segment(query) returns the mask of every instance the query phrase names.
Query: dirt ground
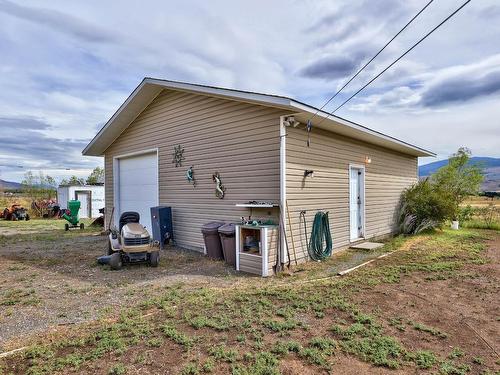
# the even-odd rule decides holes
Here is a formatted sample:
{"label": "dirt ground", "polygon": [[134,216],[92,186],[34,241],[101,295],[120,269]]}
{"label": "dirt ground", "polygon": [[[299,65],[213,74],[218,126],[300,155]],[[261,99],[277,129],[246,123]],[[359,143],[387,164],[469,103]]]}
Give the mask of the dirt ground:
{"label": "dirt ground", "polygon": [[[106,250],[106,238],[94,230],[63,232],[56,224],[48,229],[40,225],[34,234],[25,226],[14,236],[15,227],[9,227],[9,232],[0,230],[0,351],[15,349],[33,340],[51,342],[53,336],[76,335],[82,326],[82,335],[92,328],[80,323],[97,321],[107,314],[148,301],[148,306],[139,308],[140,318],[126,322],[136,329],[146,322],[152,328],[146,341],[134,342],[117,356],[112,350],[95,360],[64,369],[61,373],[194,374],[201,372],[247,374],[253,371],[237,372],[232,361],[209,353],[219,342],[240,352],[266,350],[273,353],[273,345],[282,340],[300,342],[306,350],[281,355],[277,372],[284,374],[401,374],[424,373],[455,374],[491,374],[500,372],[500,232],[471,232],[475,237],[448,235],[416,238],[384,249],[398,251],[342,278],[335,276],[339,269],[374,256],[345,253],[335,256],[323,263],[310,263],[297,269],[293,275],[264,279],[236,273],[221,262],[209,260],[200,254],[174,249],[163,252],[158,270],[144,266],[129,266],[120,271],[110,271],[107,266],[97,266],[95,259]],[[392,337],[410,353],[434,353],[438,361],[430,367],[410,367],[406,358],[394,369],[375,364],[378,359],[363,352],[366,348],[355,346],[328,354],[309,351],[307,345],[316,338],[334,338],[341,347],[343,338],[331,334],[334,325],[348,326],[358,310],[377,318],[371,329],[376,331],[376,340]],[[304,293],[282,305],[271,306],[268,294],[273,286],[294,293]],[[353,302],[353,306],[345,307],[333,297],[340,307],[323,307],[314,295],[328,296],[330,287],[332,293]],[[263,316],[253,321],[253,327],[241,325],[241,313],[252,309],[263,312]],[[221,296],[223,304],[214,300],[221,290],[234,291],[241,289],[245,298]],[[162,334],[165,322],[172,322],[179,330],[167,341]],[[206,326],[192,326],[197,314],[206,315],[207,311],[213,314]],[[181,346],[188,337],[198,337],[194,349],[187,350]],[[23,361],[12,358],[14,373],[23,373]],[[301,324],[288,331],[285,324],[289,321],[288,314]],[[200,367],[216,358],[216,367],[208,372]],[[171,308],[182,307],[182,315],[171,315]],[[303,310],[302,302],[321,310]],[[357,345],[365,340],[362,336],[359,341],[345,341],[349,345]],[[272,329],[254,329],[259,326],[268,327],[272,317]],[[219,317],[226,315],[233,318],[227,322]],[[251,340],[252,335],[262,335],[259,339]],[[181,285],[178,298],[175,285]],[[68,354],[69,347],[57,356]],[[455,251],[463,246],[464,254]],[[276,374],[268,370],[257,373]],[[441,252],[440,245],[450,249]],[[162,302],[156,307],[158,296]],[[216,324],[228,324],[225,328]]]}
{"label": "dirt ground", "polygon": [[42,220],[34,221],[34,229],[29,229],[31,222],[19,223],[20,226],[0,227],[0,351],[17,347],[20,336],[25,341],[26,336],[48,331],[58,326],[77,324],[94,319],[104,311],[131,304],[146,297],[158,288],[188,281],[192,286],[209,285],[215,283],[221,286],[231,284],[231,276],[236,273],[221,262],[212,261],[201,254],[170,248],[162,253],[159,268],[153,269],[146,265],[134,265],[125,267],[120,271],[111,271],[108,266],[101,266],[96,263],[97,257],[105,254],[107,247],[107,237],[100,234],[100,230],[86,230],[81,233],[77,230],[67,233],[62,230],[63,225],[62,221],[48,221],[49,228],[39,225]]}
{"label": "dirt ground", "polygon": [[[397,337],[408,348],[421,348],[432,351],[446,357],[453,348],[461,348],[474,364],[473,358],[481,358],[499,369],[500,337],[500,235],[496,235],[493,239],[488,241],[485,255],[490,262],[479,265],[468,265],[463,270],[459,281],[455,278],[429,281],[425,273],[418,273],[407,276],[398,283],[390,285],[382,284],[375,287],[371,292],[358,295],[356,301],[374,314],[383,315],[387,324],[385,328]],[[415,322],[435,328],[447,337],[430,334],[423,338],[420,331],[411,328]],[[471,373],[482,373],[479,367],[474,367]],[[397,324],[390,325],[391,321],[397,320]]]}

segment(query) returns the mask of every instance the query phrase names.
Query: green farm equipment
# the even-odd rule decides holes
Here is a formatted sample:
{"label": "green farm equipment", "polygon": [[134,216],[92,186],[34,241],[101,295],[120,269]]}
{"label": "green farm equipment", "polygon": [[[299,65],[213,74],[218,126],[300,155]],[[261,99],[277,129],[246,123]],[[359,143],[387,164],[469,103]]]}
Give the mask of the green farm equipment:
{"label": "green farm equipment", "polygon": [[68,223],[65,223],[65,230],[67,231],[71,228],[78,228],[78,227],[82,230],[84,229],[84,225],[83,223],[79,223],[79,219],[78,215],[81,204],[82,203],[78,200],[70,200],[68,203],[68,208],[64,214],[62,216],[64,219],[68,221]]}

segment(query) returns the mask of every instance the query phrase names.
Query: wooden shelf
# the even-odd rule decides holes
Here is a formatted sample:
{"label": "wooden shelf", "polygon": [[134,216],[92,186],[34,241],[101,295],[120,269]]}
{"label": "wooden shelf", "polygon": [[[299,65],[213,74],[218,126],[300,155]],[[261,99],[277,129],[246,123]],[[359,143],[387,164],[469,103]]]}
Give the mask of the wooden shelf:
{"label": "wooden shelf", "polygon": [[257,208],[269,208],[278,207],[278,204],[249,204],[243,203],[241,204],[237,204],[234,206],[238,207]]}
{"label": "wooden shelf", "polygon": [[[236,224],[236,270],[259,275],[265,277],[273,275],[273,267],[276,261],[277,251],[278,231],[278,227],[274,225],[260,226],[256,227]],[[245,251],[245,243],[248,236],[252,236],[252,244],[258,241],[258,249],[253,247],[252,251]]]}

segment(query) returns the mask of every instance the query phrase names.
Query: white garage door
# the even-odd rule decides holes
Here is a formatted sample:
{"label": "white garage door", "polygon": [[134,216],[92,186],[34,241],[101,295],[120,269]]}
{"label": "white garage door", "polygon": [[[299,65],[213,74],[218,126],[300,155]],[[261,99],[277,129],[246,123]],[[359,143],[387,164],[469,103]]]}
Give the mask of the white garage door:
{"label": "white garage door", "polygon": [[152,235],[150,212],[150,208],[158,205],[158,174],[157,156],[156,152],[154,153],[144,154],[136,156],[118,159],[118,192],[117,196],[118,216],[127,211],[135,211],[139,213],[141,218],[141,222],[148,230]]}

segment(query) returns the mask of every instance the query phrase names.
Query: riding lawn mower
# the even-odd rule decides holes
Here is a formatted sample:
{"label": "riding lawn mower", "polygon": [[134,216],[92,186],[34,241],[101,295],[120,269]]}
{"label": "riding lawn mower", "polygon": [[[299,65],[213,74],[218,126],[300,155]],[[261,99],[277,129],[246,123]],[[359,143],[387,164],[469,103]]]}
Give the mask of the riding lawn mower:
{"label": "riding lawn mower", "polygon": [[121,214],[119,221],[119,229],[114,228],[110,230],[108,246],[108,256],[100,257],[97,261],[102,264],[109,264],[112,269],[117,270],[121,268],[124,263],[148,263],[153,267],[157,267],[159,262],[159,241],[153,241],[149,233],[144,226],[140,225],[140,215],[136,212],[129,211]]}

